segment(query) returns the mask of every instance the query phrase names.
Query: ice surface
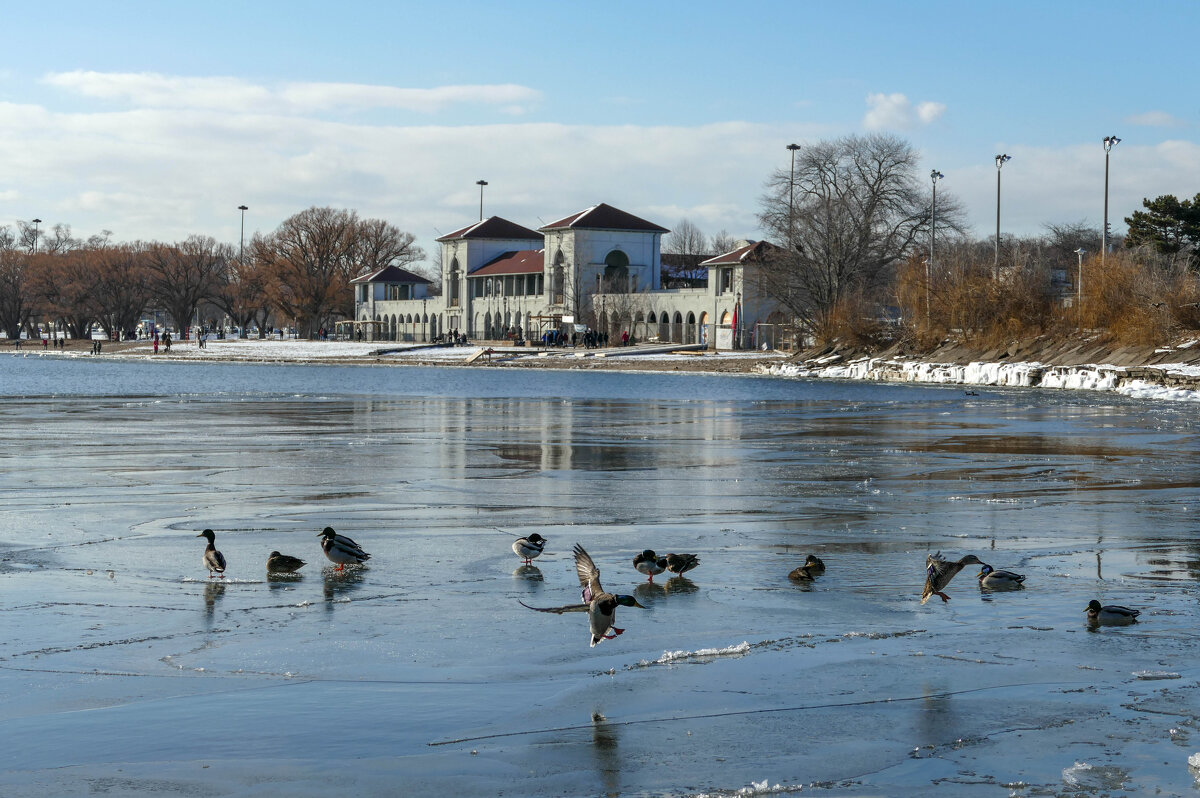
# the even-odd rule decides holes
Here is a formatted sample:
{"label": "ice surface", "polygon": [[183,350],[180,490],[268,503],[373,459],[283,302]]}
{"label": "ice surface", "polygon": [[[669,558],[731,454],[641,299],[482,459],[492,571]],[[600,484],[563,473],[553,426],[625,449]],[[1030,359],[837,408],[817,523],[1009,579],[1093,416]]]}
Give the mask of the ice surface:
{"label": "ice surface", "polygon": [[[745,378],[488,370],[55,361],[9,358],[0,385],[0,735],[0,794],[440,795],[731,795],[742,789],[822,789],[858,795],[993,795],[1023,783],[1030,794],[1054,794],[1075,784],[1121,784],[1128,792],[1178,794],[1193,788],[1174,729],[1197,727],[1199,553],[1195,541],[1197,418],[1187,405],[1146,406],[1104,393],[1008,392],[989,402],[963,402],[961,388]],[[620,608],[621,636],[589,649],[586,616],[536,614],[518,605],[563,606],[580,595],[569,549],[578,541],[596,558],[606,588],[633,594],[646,609]],[[1027,574],[1022,592],[981,592],[972,566],[945,588],[952,601],[919,605],[927,553],[966,554]],[[648,584],[631,561],[644,548],[698,553],[702,565],[685,577]],[[317,547],[317,532],[329,523],[372,553],[368,567],[336,573]],[[1089,629],[1083,610],[1092,598],[1146,610],[1137,626]],[[196,532],[210,526],[229,564],[226,580],[207,579]],[[550,539],[546,553],[527,569],[511,554],[511,540],[535,531]],[[309,561],[295,577],[267,577],[265,557],[273,548]],[[810,586],[786,580],[810,552],[829,566]],[[1137,670],[1181,675],[1152,683],[1130,677]]]}

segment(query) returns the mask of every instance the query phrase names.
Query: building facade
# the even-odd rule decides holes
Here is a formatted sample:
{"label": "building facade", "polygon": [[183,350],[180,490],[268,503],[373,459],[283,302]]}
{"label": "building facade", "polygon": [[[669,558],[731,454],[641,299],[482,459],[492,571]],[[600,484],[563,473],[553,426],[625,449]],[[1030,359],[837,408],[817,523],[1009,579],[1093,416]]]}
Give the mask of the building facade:
{"label": "building facade", "polygon": [[566,335],[589,328],[606,334],[616,344],[627,332],[634,340],[702,344],[722,349],[754,347],[765,341],[763,327],[781,325],[784,317],[762,289],[757,270],[778,249],[765,242],[750,242],[701,263],[708,273],[707,285],[662,289],[662,237],[670,230],[603,203],[533,230],[499,217],[491,217],[436,239],[441,246],[441,294],[430,297],[427,281],[401,269],[385,270],[355,279],[355,318],[369,337],[398,341],[430,341],[447,334],[464,334],[473,340],[541,340],[550,329]]}

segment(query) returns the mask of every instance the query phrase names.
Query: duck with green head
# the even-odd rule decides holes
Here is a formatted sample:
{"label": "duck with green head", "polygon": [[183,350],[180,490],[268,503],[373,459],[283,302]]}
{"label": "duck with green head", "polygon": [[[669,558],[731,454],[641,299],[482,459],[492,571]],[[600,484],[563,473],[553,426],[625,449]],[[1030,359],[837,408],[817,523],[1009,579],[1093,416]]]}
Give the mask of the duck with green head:
{"label": "duck with green head", "polygon": [[582,603],[550,608],[542,608],[532,607],[521,602],[522,606],[538,611],[559,614],[567,612],[588,612],[591,648],[604,639],[613,639],[624,632],[624,629],[615,627],[615,611],[618,606],[645,608],[632,595],[612,594],[604,590],[600,582],[600,573],[590,556],[581,545],[576,544],[574,550],[576,569],[581,587]]}
{"label": "duck with green head", "polygon": [[209,579],[213,578],[214,572],[218,578],[224,578],[224,573],[226,569],[226,561],[222,553],[215,548],[215,532],[211,529],[206,529],[196,536],[207,538],[207,545],[203,555],[203,564],[209,572]]}

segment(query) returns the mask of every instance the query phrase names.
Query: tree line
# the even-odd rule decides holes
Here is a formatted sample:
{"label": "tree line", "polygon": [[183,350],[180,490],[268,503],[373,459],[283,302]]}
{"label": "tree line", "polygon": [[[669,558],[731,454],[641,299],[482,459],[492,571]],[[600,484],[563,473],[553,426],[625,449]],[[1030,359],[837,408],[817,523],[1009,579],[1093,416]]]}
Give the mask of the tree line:
{"label": "tree line", "polygon": [[[952,194],[939,189],[934,203],[934,177],[918,174],[919,153],[907,142],[891,135],[848,136],[807,145],[795,152],[794,164],[770,174],[760,199],[758,221],[775,254],[757,270],[758,287],[785,309],[802,339],[826,343],[837,340],[876,345],[901,341],[926,349],[949,337],[995,343],[1017,336],[1063,334],[1084,328],[1125,342],[1162,343],[1182,332],[1200,329],[1200,193],[1192,201],[1159,196],[1125,219],[1129,231],[1113,253],[1100,253],[1101,231],[1082,222],[1047,223],[1040,235],[974,238],[966,233],[962,203]],[[664,252],[710,254],[733,248],[727,239],[715,245],[685,219],[664,241]]]}
{"label": "tree line", "polygon": [[273,233],[254,235],[243,252],[210,236],[195,235],[174,243],[150,242],[112,243],[108,232],[82,240],[73,236],[69,225],[57,224],[40,234],[34,224],[20,221],[15,228],[0,227],[0,327],[11,340],[24,330],[35,337],[39,325],[79,338],[87,338],[96,323],[110,336],[131,335],[146,314],[160,309],[181,329],[191,324],[200,312],[218,312],[243,331],[255,325],[261,338],[270,322],[274,327],[293,323],[308,336],[337,318],[353,316],[351,279],[389,265],[409,265],[425,257],[414,236],[383,220],[360,218],[353,210],[313,207],[287,218]]}

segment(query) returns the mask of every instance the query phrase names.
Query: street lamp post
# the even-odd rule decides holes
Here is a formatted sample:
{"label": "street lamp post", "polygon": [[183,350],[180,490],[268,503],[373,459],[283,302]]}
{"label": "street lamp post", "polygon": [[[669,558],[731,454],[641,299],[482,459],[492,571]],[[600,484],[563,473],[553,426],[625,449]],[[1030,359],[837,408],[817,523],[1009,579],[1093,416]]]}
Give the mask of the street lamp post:
{"label": "street lamp post", "polygon": [[791,143],[786,146],[786,149],[790,151],[791,159],[789,186],[788,234],[788,242],[789,250],[794,249],[794,184],[795,152],[802,148],[797,144]]}
{"label": "street lamp post", "polygon": [[1115,136],[1106,136],[1103,140],[1103,144],[1105,152],[1105,174],[1104,197],[1104,212],[1102,236],[1101,259],[1102,264],[1109,247],[1108,197],[1109,193],[1109,156],[1112,148],[1122,140]]}
{"label": "street lamp post", "polygon": [[930,313],[930,298],[932,274],[934,270],[934,266],[936,235],[936,189],[938,181],[945,176],[934,168],[930,173],[932,184],[931,229],[930,254],[926,264],[926,320],[928,324]]}
{"label": "street lamp post", "polygon": [[34,225],[35,229],[33,240],[32,250],[33,254],[37,252],[38,240],[38,227],[42,221],[39,217],[32,220]]}
{"label": "street lamp post", "polygon": [[243,204],[238,206],[238,209],[241,213],[241,227],[239,253],[239,265],[242,261],[244,256],[244,223],[245,213],[249,207]]}
{"label": "street lamp post", "polygon": [[1078,258],[1077,277],[1076,281],[1077,291],[1077,298],[1076,302],[1077,308],[1077,320],[1080,327],[1082,318],[1082,279],[1083,275],[1082,268],[1082,258],[1087,251],[1081,247],[1074,251]]}
{"label": "street lamp post", "polygon": [[475,182],[480,188],[480,209],[479,218],[481,222],[483,219],[483,197],[484,187],[488,185],[487,180],[479,180]]}
{"label": "street lamp post", "polygon": [[1002,166],[1012,157],[1006,154],[999,154],[995,156],[995,162],[997,170],[997,194],[996,227],[995,254],[994,263],[994,279],[998,279],[999,275],[1000,230],[1000,203],[1001,179],[1000,174]]}

